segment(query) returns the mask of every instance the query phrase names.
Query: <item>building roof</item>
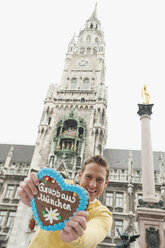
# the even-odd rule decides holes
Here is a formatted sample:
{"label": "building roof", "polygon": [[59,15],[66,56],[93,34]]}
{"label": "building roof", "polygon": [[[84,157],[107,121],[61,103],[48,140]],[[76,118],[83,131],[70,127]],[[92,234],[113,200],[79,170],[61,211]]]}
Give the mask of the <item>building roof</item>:
{"label": "building roof", "polygon": [[[141,170],[141,151],[137,150],[133,150],[115,149],[105,149],[103,154],[108,161],[112,169],[128,169],[128,161],[131,151],[132,155],[133,165],[133,169],[137,170]],[[11,162],[14,163],[25,163],[30,164],[33,154],[35,146],[31,145],[20,145],[4,144],[0,144],[0,162],[5,162],[10,150],[12,150],[11,149],[13,145],[13,150]],[[154,168],[157,172],[159,169],[159,165],[160,153],[162,156],[162,160],[164,163],[165,159],[165,152],[153,152],[154,166]]]}
{"label": "building roof", "polygon": [[18,145],[4,144],[0,144],[0,162],[5,162],[6,158],[7,158],[8,154],[12,147],[13,145],[13,151],[12,155],[11,162],[16,163],[25,163],[30,164],[31,160],[33,155],[34,149],[35,146],[29,145]]}
{"label": "building roof", "polygon": [[[105,149],[103,154],[108,161],[112,169],[128,169],[128,160],[130,153],[131,152],[132,152],[133,168],[133,169],[137,170],[141,170],[141,151],[137,150],[131,150],[109,149]],[[157,172],[159,169],[159,164],[160,154],[162,154],[162,161],[165,161],[165,152],[153,152],[154,168]]]}

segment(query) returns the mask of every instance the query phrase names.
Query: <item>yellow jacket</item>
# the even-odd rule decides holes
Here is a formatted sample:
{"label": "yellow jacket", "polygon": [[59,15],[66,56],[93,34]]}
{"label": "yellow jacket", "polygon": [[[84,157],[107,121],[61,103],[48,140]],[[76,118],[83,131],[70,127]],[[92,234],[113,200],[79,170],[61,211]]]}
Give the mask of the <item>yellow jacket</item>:
{"label": "yellow jacket", "polygon": [[87,225],[87,227],[83,235],[76,240],[69,243],[64,243],[60,238],[60,231],[45,231],[38,228],[30,245],[29,248],[93,248],[101,242],[106,236],[111,227],[112,223],[112,215],[106,207],[102,205],[100,201],[96,200],[92,203],[90,203],[87,210],[89,214]]}

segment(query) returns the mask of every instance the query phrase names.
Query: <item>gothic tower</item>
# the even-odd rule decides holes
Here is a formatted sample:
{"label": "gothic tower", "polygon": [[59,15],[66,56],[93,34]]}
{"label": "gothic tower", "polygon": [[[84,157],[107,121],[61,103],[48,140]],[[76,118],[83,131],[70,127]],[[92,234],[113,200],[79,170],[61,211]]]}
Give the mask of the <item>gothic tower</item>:
{"label": "gothic tower", "polygon": [[[74,35],[69,43],[62,75],[61,81],[59,85],[51,85],[48,90],[41,119],[38,130],[38,135],[31,164],[30,171],[35,170],[37,171],[43,167],[50,167],[63,172],[68,178],[76,180],[78,173],[85,158],[95,154],[102,154],[106,143],[107,129],[106,113],[107,103],[107,89],[104,83],[105,72],[104,57],[105,45],[103,33],[100,22],[97,18],[97,4],[91,16],[86,22],[84,29],[80,31],[77,41]],[[27,207],[21,202],[19,202],[13,228],[8,241],[8,248],[17,247],[17,248],[26,247],[33,235],[28,226],[32,215],[31,209]]]}
{"label": "gothic tower", "polygon": [[97,18],[97,3],[93,12],[90,18],[86,21],[84,29],[79,32],[78,38],[76,41],[75,34],[69,43],[66,55],[64,67],[60,84],[50,86],[45,100],[45,103],[39,127],[37,140],[33,158],[32,161],[31,168],[37,170],[46,166],[66,171],[68,178],[75,178],[76,175],[84,159],[89,156],[96,154],[102,154],[106,141],[107,134],[106,133],[107,124],[106,119],[107,97],[107,89],[104,84],[105,74],[104,56],[105,46],[104,37],[100,22]]}

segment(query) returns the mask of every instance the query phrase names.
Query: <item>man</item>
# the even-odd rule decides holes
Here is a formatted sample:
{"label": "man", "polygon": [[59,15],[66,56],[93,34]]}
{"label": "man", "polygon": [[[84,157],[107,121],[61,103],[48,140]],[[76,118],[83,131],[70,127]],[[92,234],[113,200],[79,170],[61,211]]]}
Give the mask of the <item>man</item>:
{"label": "man", "polygon": [[[108,165],[105,159],[101,155],[96,155],[86,160],[79,175],[80,185],[88,191],[90,198],[90,203],[88,207],[87,211],[80,211],[75,214],[66,224],[63,230],[54,232],[50,231],[45,231],[38,228],[30,245],[29,248],[89,248],[93,248],[103,240],[106,236],[111,227],[112,223],[112,216],[108,209],[100,203],[97,199],[102,193],[104,189],[108,184],[109,180],[109,172]],[[36,173],[31,173],[29,177],[25,178],[23,182],[21,182],[18,191],[18,193],[23,203],[30,207],[30,201],[37,193],[37,185],[39,185],[39,181]]]}

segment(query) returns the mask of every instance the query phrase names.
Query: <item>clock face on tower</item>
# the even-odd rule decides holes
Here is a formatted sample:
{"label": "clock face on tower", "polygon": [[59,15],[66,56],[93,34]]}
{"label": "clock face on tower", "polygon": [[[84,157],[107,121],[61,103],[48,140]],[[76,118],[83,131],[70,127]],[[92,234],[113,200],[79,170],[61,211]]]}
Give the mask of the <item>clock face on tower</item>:
{"label": "clock face on tower", "polygon": [[89,66],[89,64],[90,64],[88,59],[82,58],[84,59],[81,59],[76,62],[76,66],[80,68],[84,68]]}

